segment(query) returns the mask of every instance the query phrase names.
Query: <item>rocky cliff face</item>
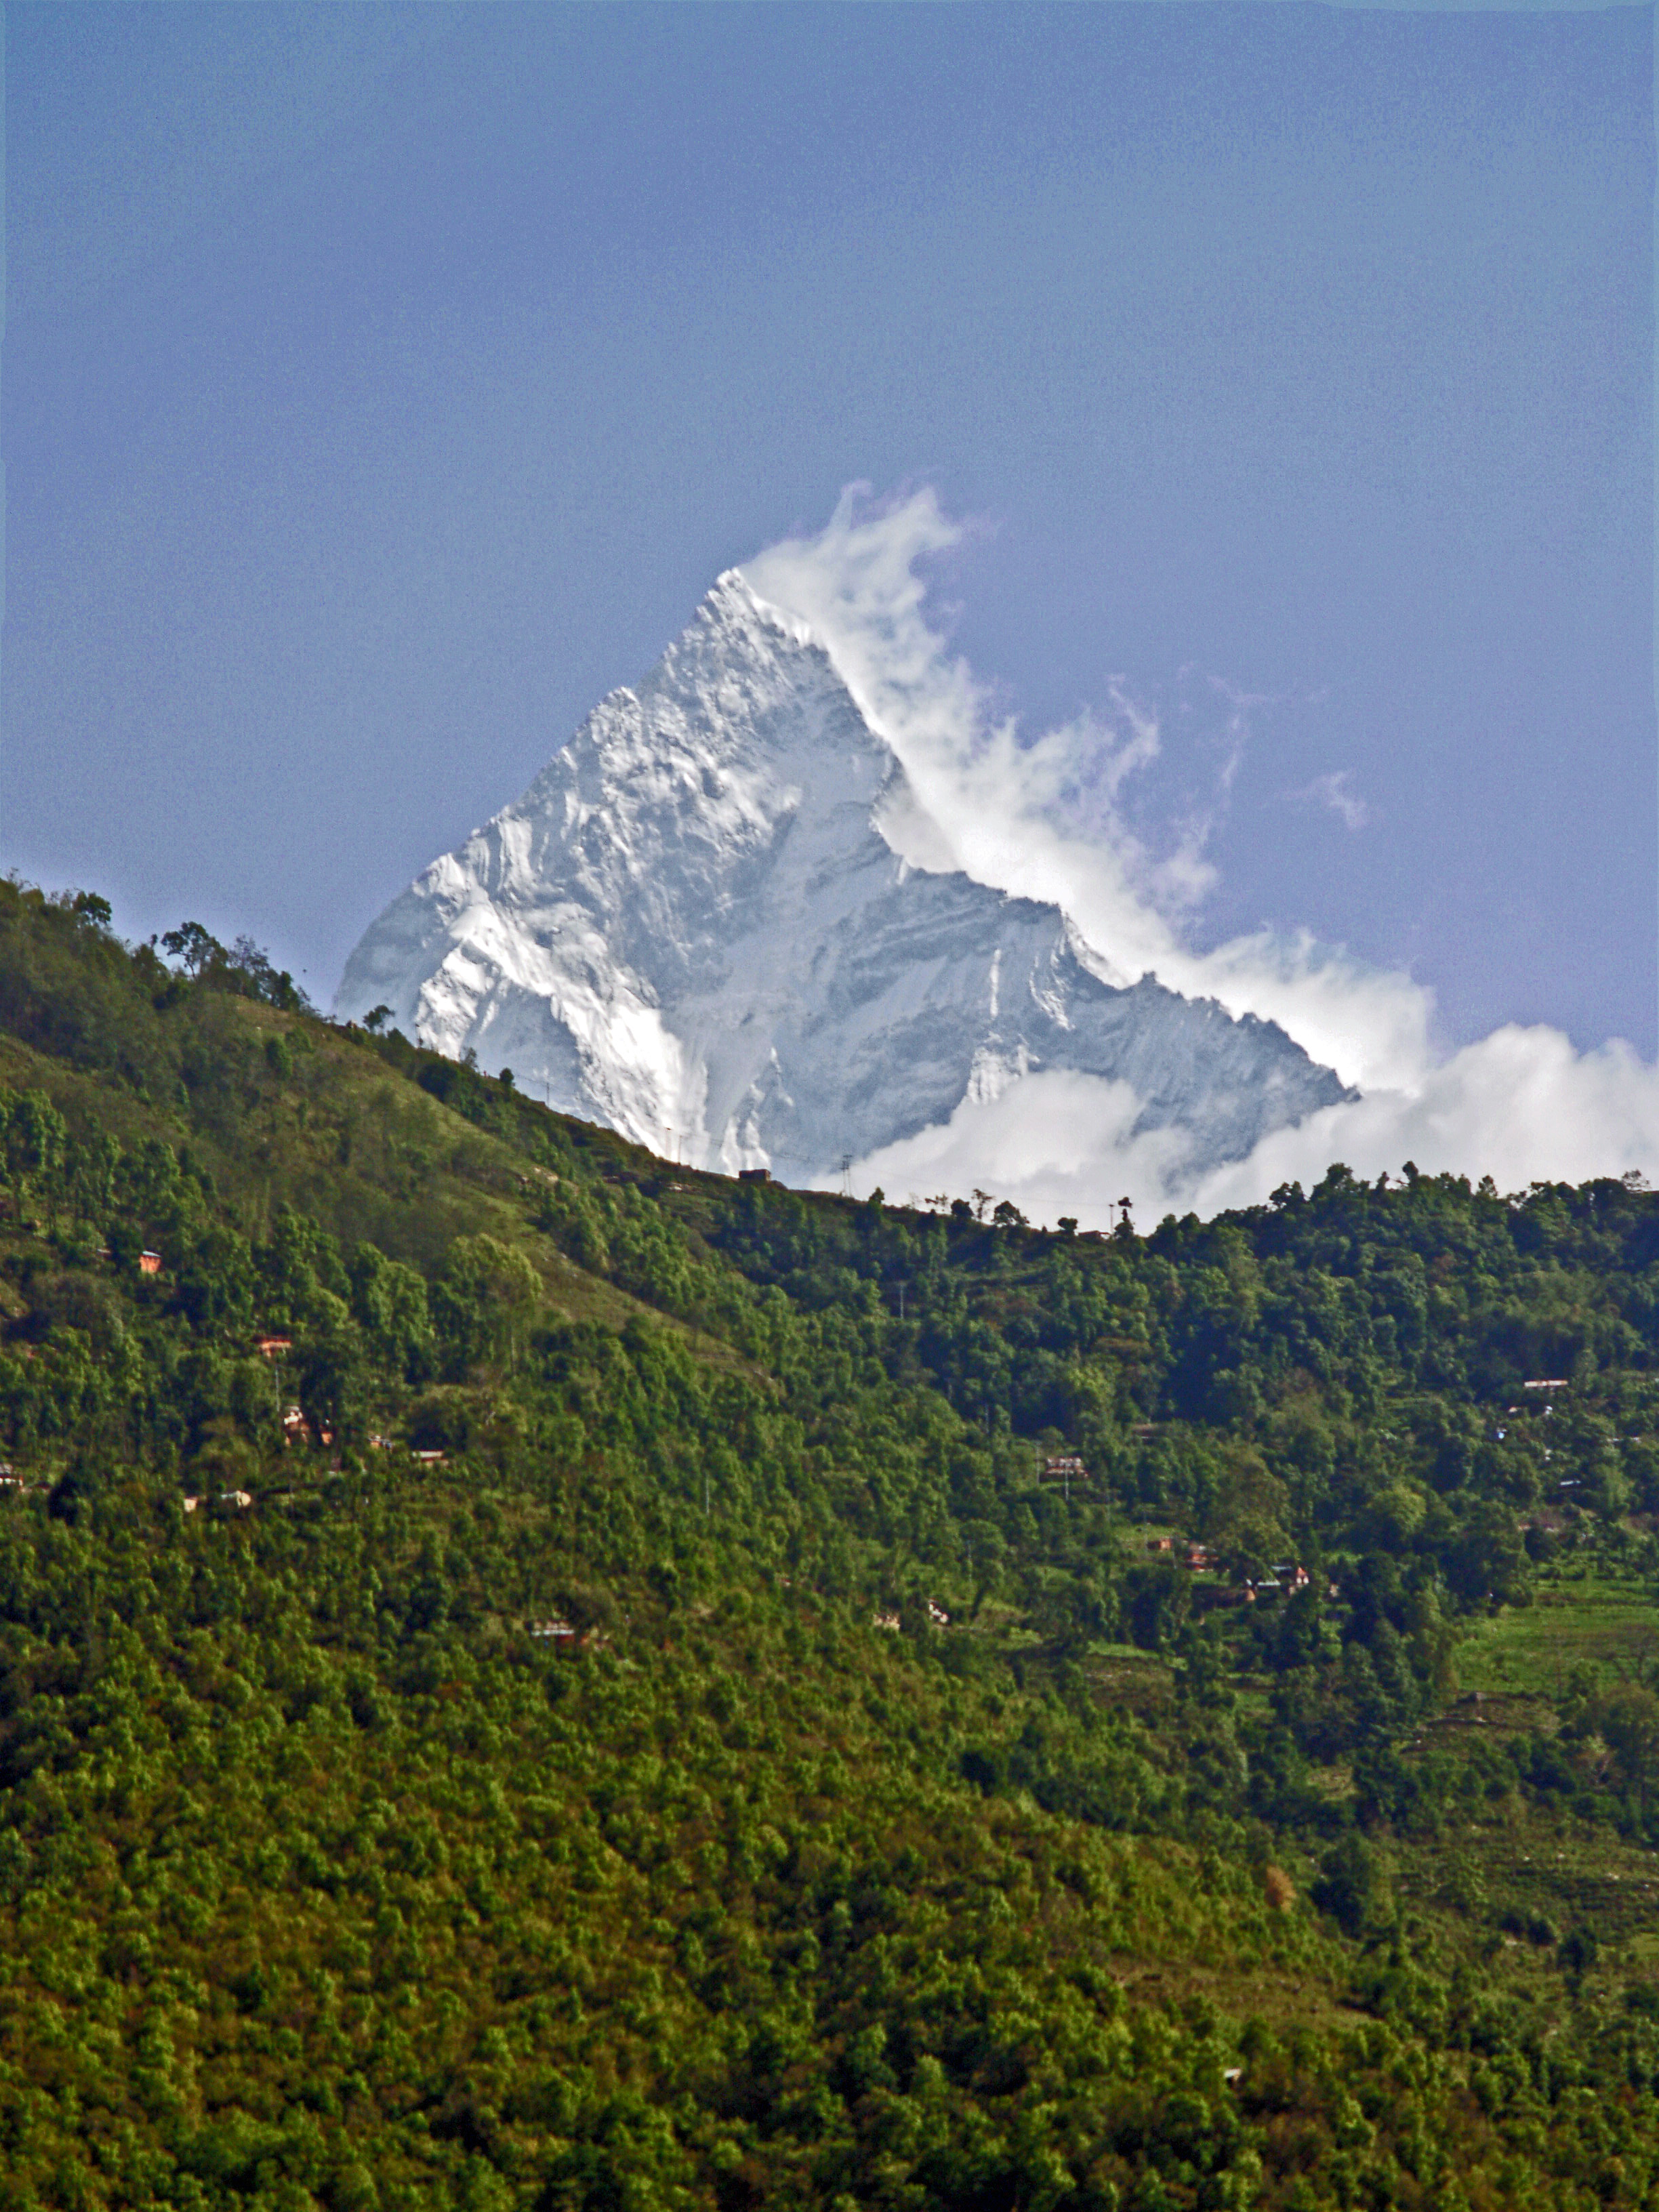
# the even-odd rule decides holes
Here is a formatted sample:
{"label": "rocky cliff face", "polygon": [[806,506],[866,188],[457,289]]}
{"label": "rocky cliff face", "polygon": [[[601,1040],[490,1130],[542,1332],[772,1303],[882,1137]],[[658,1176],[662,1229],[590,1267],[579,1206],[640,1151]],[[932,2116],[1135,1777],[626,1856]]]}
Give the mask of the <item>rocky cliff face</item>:
{"label": "rocky cliff face", "polygon": [[1243,1156],[1266,1131],[1344,1097],[1342,1085],[1274,1025],[1178,996],[1147,977],[1127,990],[1100,981],[1060,909],[907,866],[881,834],[883,820],[916,813],[901,766],[804,624],[758,599],[737,571],[723,576],[651,675],[602,702],[520,799],[430,867],[373,924],[347,963],[335,1010],[354,1019],[383,1001],[404,1030],[453,1056],[471,1047],[487,1069],[511,1066],[522,1087],[672,1156],[715,1167],[763,1166],[802,1182],[947,1117],[966,1095],[987,1096],[1035,1068],[1073,1069],[1128,1082],[1141,1102],[1140,1127],[1189,1130],[1200,1164]]}

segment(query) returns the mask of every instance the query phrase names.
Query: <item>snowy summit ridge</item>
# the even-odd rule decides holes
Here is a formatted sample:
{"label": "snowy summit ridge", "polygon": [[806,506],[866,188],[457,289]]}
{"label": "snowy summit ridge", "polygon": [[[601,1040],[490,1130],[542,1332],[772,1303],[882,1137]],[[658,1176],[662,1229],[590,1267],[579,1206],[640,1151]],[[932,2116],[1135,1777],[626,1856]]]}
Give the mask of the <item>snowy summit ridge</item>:
{"label": "snowy summit ridge", "polygon": [[523,1087],[665,1154],[726,1170],[761,1165],[802,1183],[948,1117],[966,1097],[986,1097],[1038,1067],[1127,1080],[1142,1103],[1139,1127],[1183,1129],[1199,1165],[1244,1156],[1262,1134],[1347,1094],[1276,1025],[1173,994],[1148,976],[1125,990],[1099,979],[1060,908],[996,891],[961,873],[922,873],[894,851],[881,826],[902,816],[911,851],[926,826],[896,753],[864,717],[826,650],[804,623],[760,599],[735,569],[721,576],[690,625],[641,684],[605,698],[520,799],[423,872],[371,926],[347,963],[335,1011],[352,1019],[385,1002],[399,1028],[452,1056],[472,1048],[486,1069],[511,1066]]}

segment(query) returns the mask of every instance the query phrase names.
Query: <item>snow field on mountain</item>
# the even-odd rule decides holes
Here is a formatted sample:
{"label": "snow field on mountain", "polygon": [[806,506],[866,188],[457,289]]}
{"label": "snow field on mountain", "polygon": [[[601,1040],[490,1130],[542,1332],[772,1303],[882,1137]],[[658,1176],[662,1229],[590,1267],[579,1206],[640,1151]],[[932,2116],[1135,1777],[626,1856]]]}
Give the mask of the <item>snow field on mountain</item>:
{"label": "snow field on mountain", "polygon": [[453,1055],[470,1049],[559,1107],[601,1120],[668,1156],[726,1168],[763,1164],[803,1182],[947,1123],[964,1101],[988,1103],[1036,1073],[1065,1070],[1133,1087],[1137,1134],[1180,1127],[1179,1154],[1206,1165],[1243,1156],[1265,1132],[1341,1097],[1342,1085],[1273,1024],[1178,996],[1148,977],[1127,988],[1102,979],[1103,963],[1060,909],[927,865],[945,850],[894,750],[871,724],[815,633],[728,572],[649,676],[604,702],[520,799],[427,871],[373,926],[348,963],[337,1010],[351,1018],[383,1001],[405,1031]]}

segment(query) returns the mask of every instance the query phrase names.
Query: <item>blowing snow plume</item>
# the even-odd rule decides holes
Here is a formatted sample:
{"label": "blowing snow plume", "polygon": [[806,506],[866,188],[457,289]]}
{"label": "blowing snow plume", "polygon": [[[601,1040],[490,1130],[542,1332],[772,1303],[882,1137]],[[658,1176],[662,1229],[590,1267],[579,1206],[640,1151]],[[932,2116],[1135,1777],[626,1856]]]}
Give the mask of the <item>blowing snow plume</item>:
{"label": "blowing snow plume", "polygon": [[[1492,1041],[1438,1067],[1428,1050],[1430,998],[1404,977],[1371,975],[1309,940],[1255,937],[1195,955],[1182,928],[1212,882],[1201,803],[1157,837],[1129,804],[1161,744],[1157,721],[1121,692],[1097,714],[1026,742],[927,622],[923,564],[960,535],[929,493],[861,512],[849,495],[819,536],[787,541],[720,580],[653,671],[604,701],[521,798],[429,868],[375,921],[349,961],[336,1007],[353,1017],[383,1001],[404,1030],[451,1054],[470,1050],[562,1109],[607,1122],[668,1157],[726,1170],[764,1165],[787,1180],[922,1193],[993,1188],[1035,1216],[1102,1223],[1122,1194],[1146,1207],[1239,1202],[1341,1158],[1396,1167],[1404,1140],[1425,1168],[1479,1130],[1492,1091],[1536,1100],[1540,1144],[1515,1129],[1501,1157],[1524,1176],[1569,1157],[1545,1107],[1571,1093],[1579,1139],[1569,1156],[1622,1169],[1659,1150],[1628,1133],[1656,1126],[1650,1078],[1627,1055],[1576,1060],[1550,1032]],[[1223,731],[1222,786],[1238,742]],[[1516,1053],[1540,1080],[1516,1084]]]}
{"label": "blowing snow plume", "polygon": [[1264,1134],[1342,1098],[1344,1085],[1273,1023],[1106,969],[1058,905],[990,885],[956,864],[899,756],[856,698],[817,629],[732,572],[717,581],[687,629],[642,682],[604,701],[521,799],[427,871],[374,925],[350,958],[337,1003],[349,1016],[383,1002],[404,1030],[452,1054],[471,1049],[562,1109],[605,1121],[671,1158],[728,1170],[763,1166],[793,1182],[838,1177],[849,1162],[912,1139],[1042,1072],[1068,1071],[1119,1087],[1134,1140],[1168,1132],[1182,1158],[1212,1166],[1245,1156]]}
{"label": "blowing snow plume", "polygon": [[[1102,713],[1027,740],[927,623],[923,564],[963,536],[926,491],[860,512],[858,492],[846,495],[823,532],[777,544],[744,569],[757,590],[799,612],[823,639],[866,715],[892,745],[926,811],[924,865],[958,866],[979,881],[1059,906],[1075,925],[1084,958],[1115,981],[1148,973],[1175,992],[1273,1023],[1359,1092],[1273,1131],[1241,1159],[1206,1162],[1176,1127],[1146,1128],[1132,1091],[1070,1073],[1036,1072],[995,1101],[965,1100],[947,1122],[857,1164],[855,1186],[905,1194],[992,1188],[1039,1220],[1065,1212],[1103,1226],[1124,1194],[1143,1209],[1212,1211],[1259,1201],[1287,1181],[1315,1182],[1335,1159],[1371,1177],[1412,1159],[1425,1171],[1491,1175],[1501,1185],[1659,1170],[1659,1076],[1620,1040],[1582,1055],[1553,1028],[1507,1026],[1447,1057],[1431,1050],[1432,993],[1402,973],[1371,970],[1307,934],[1260,932],[1197,953],[1181,929],[1212,882],[1201,819],[1182,823],[1160,854],[1132,827],[1123,799],[1161,744],[1156,720],[1120,691]],[[1358,806],[1339,773],[1310,789],[1353,827]],[[889,828],[902,849],[905,823]]]}

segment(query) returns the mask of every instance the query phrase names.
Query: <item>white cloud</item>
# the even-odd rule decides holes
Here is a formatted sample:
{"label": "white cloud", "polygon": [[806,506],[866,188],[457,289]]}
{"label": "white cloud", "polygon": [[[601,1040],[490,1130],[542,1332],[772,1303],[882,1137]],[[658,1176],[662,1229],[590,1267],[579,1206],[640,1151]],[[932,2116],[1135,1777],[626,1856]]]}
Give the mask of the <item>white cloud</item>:
{"label": "white cloud", "polygon": [[[1032,1076],[992,1103],[962,1106],[949,1125],[875,1154],[855,1172],[860,1189],[879,1182],[893,1198],[980,1186],[1012,1198],[1035,1220],[1071,1214],[1103,1227],[1119,1195],[1132,1194],[1140,1212],[1217,1208],[1259,1200],[1284,1181],[1316,1182],[1333,1158],[1370,1176],[1413,1158],[1423,1170],[1491,1174],[1507,1189],[1533,1180],[1659,1170],[1659,1076],[1619,1042],[1582,1055],[1556,1030],[1509,1027],[1445,1059],[1432,1049],[1433,994],[1402,972],[1374,970],[1304,933],[1257,932],[1199,953],[1182,932],[1216,879],[1205,848],[1243,752],[1251,700],[1216,685],[1229,715],[1212,785],[1159,839],[1133,814],[1130,794],[1164,749],[1158,719],[1118,683],[1099,711],[1029,739],[927,620],[924,562],[962,543],[967,529],[945,516],[930,489],[880,505],[855,486],[818,536],[787,539],[744,566],[753,589],[813,627],[864,709],[902,760],[926,819],[899,811],[883,826],[917,866],[958,866],[988,884],[1060,904],[1073,920],[1101,975],[1120,984],[1150,970],[1171,988],[1273,1020],[1364,1096],[1267,1139],[1245,1163],[1198,1178],[1183,1170],[1181,1142],[1168,1133],[1133,1137],[1135,1103],[1125,1086],[1066,1073]],[[1335,771],[1291,795],[1328,807],[1352,830],[1369,818],[1348,771]]]}
{"label": "white cloud", "polygon": [[1120,1198],[1129,1197],[1139,1224],[1168,1211],[1170,1191],[1180,1188],[1187,1141],[1174,1131],[1132,1136],[1140,1103],[1128,1085],[1058,1070],[1026,1076],[987,1102],[963,1101],[948,1122],[882,1149],[855,1165],[852,1187],[861,1197],[878,1186],[896,1203],[926,1203],[940,1194],[967,1195],[979,1188],[1011,1200],[1033,1222],[1051,1225],[1066,1215],[1087,1228],[1112,1226]]}
{"label": "white cloud", "polygon": [[1249,1160],[1206,1176],[1192,1203],[1203,1212],[1261,1199],[1285,1181],[1316,1181],[1334,1159],[1370,1178],[1412,1160],[1425,1171],[1490,1175],[1504,1191],[1523,1188],[1533,1180],[1579,1181],[1636,1169],[1650,1175],[1659,1162],[1659,1075],[1620,1040],[1581,1055],[1561,1032],[1544,1026],[1505,1025],[1455,1054],[1407,1090],[1373,1091],[1352,1104],[1330,1108],[1263,1140]]}
{"label": "white cloud", "polygon": [[1508,1025],[1455,1054],[1411,1091],[1376,1091],[1268,1136],[1246,1160],[1200,1175],[1188,1170],[1183,1140],[1170,1131],[1132,1134],[1139,1103],[1127,1085],[1071,1073],[1029,1075],[987,1103],[963,1103],[947,1124],[884,1149],[855,1166],[853,1186],[860,1196],[878,1184],[895,1202],[983,1189],[1012,1200],[1031,1221],[1050,1224],[1069,1214],[1086,1227],[1111,1227],[1120,1198],[1128,1196],[1143,1230],[1171,1211],[1204,1215],[1262,1201],[1285,1182],[1311,1188],[1337,1159],[1366,1179],[1398,1172],[1409,1159],[1425,1173],[1490,1174],[1504,1191],[1523,1189],[1533,1180],[1571,1181],[1659,1167],[1659,1080],[1619,1042],[1583,1055],[1557,1030]]}
{"label": "white cloud", "polygon": [[1378,973],[1306,935],[1258,932],[1201,954],[1189,949],[1178,926],[1201,902],[1215,878],[1204,852],[1214,810],[1223,804],[1242,747],[1249,698],[1215,686],[1228,704],[1225,749],[1208,808],[1194,804],[1159,852],[1132,824],[1125,800],[1133,778],[1158,757],[1163,738],[1156,719],[1118,683],[1102,710],[1029,739],[927,621],[921,562],[962,543],[966,530],[944,517],[930,489],[885,505],[860,507],[865,488],[853,488],[817,538],[786,539],[744,567],[759,595],[807,622],[826,645],[866,714],[896,748],[929,820],[928,837],[908,848],[903,822],[886,824],[894,842],[917,866],[955,866],[990,885],[1060,904],[1077,924],[1106,981],[1131,983],[1150,969],[1173,989],[1279,1022],[1315,1057],[1359,1087],[1408,1080],[1429,1064],[1432,995],[1402,973]]}
{"label": "white cloud", "polygon": [[1285,795],[1291,802],[1322,805],[1336,815],[1351,832],[1366,827],[1370,815],[1365,802],[1352,789],[1352,772],[1345,769],[1320,775],[1305,786]]}

